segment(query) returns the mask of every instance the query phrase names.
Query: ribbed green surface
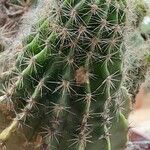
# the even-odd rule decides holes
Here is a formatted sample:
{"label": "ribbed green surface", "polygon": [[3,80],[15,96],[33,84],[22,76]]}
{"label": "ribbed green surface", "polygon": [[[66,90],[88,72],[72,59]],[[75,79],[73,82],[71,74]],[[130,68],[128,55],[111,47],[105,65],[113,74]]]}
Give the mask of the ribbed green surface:
{"label": "ribbed green surface", "polygon": [[[46,135],[45,140],[49,150],[117,150],[124,150],[127,139],[127,125],[126,120],[117,104],[117,97],[121,88],[122,78],[122,64],[124,51],[123,38],[123,34],[126,22],[126,0],[66,0],[58,2],[52,13],[52,18],[41,19],[35,26],[32,34],[23,41],[24,46],[23,51],[18,57],[16,61],[16,67],[18,71],[18,80],[10,86],[9,94],[0,97],[0,99],[12,102],[19,118],[17,122],[9,131],[8,128],[1,133],[0,139],[5,142],[11,135],[12,129],[16,128],[22,122],[36,129],[38,122],[46,125],[41,129]],[[31,132],[25,135],[31,137],[35,132]],[[43,116],[42,119],[38,116]],[[32,122],[33,118],[35,122]]]}

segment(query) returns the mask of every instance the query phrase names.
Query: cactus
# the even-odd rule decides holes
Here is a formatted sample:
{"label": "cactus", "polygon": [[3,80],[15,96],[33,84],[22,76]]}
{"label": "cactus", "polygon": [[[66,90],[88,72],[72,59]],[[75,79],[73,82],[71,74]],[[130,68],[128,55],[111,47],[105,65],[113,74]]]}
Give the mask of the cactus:
{"label": "cactus", "polygon": [[4,86],[0,99],[1,105],[5,103],[14,111],[15,117],[8,127],[3,130],[0,135],[0,139],[3,145],[12,150],[10,141],[15,139],[14,133],[23,132],[28,140],[30,140],[39,133],[43,134],[43,139],[48,149],[66,150],[123,150],[128,139],[127,136],[128,127],[126,119],[122,112],[123,100],[119,95],[122,90],[125,96],[125,100],[129,99],[125,89],[122,86],[122,78],[123,57],[125,49],[123,41],[123,33],[125,29],[127,17],[126,10],[127,0],[64,0],[55,2],[53,10],[48,17],[43,18],[34,26],[33,31],[29,36],[24,39],[23,44],[23,50],[17,57],[15,69],[13,69],[12,74],[15,74],[6,87]]}
{"label": "cactus", "polygon": [[136,28],[134,32],[133,31],[131,37],[127,36],[128,39],[130,39],[128,43],[128,49],[126,52],[125,60],[126,58],[124,65],[124,75],[126,76],[124,81],[125,81],[123,85],[127,87],[128,88],[128,92],[132,95],[132,102],[135,103],[135,97],[138,92],[139,92],[139,88],[144,81],[147,82],[146,80],[149,68],[148,60],[149,54],[149,25],[150,27],[148,13],[149,8],[147,2],[142,0],[143,1],[136,0],[135,3],[135,11],[137,15],[136,24]]}
{"label": "cactus", "polygon": [[146,15],[148,11],[147,3],[146,5],[144,0],[135,0],[136,14],[137,15],[136,26],[139,27],[139,26],[143,20],[143,19]]}

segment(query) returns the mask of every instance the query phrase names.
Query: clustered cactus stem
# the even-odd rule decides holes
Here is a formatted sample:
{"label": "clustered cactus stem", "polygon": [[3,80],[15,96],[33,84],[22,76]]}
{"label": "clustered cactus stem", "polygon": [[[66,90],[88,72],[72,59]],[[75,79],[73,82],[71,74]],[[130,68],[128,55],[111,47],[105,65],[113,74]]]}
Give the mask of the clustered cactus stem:
{"label": "clustered cactus stem", "polygon": [[[17,56],[16,65],[12,77],[12,82],[0,97],[1,103],[10,103],[16,115],[11,124],[0,133],[0,140],[8,146],[7,144],[12,134],[22,128],[26,137],[30,139],[38,132],[42,131],[43,137],[48,149],[88,150],[120,150],[124,149],[127,141],[127,132],[128,128],[126,120],[121,109],[121,101],[125,101],[129,98],[127,92],[125,99],[122,100],[117,97],[124,88],[122,88],[122,81],[123,57],[125,49],[123,41],[123,34],[126,27],[127,13],[127,0],[64,0],[54,2],[54,7],[49,16],[41,19],[35,25],[29,36],[24,39],[22,52]],[[44,127],[39,125],[45,124]]]}

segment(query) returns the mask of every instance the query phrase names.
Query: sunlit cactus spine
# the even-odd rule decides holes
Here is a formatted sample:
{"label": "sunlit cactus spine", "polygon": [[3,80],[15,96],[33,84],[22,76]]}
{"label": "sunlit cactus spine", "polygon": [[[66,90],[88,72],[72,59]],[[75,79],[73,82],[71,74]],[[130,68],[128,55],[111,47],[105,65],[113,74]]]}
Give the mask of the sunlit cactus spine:
{"label": "sunlit cactus spine", "polygon": [[52,2],[55,5],[49,17],[43,18],[34,26],[33,31],[23,42],[23,50],[16,59],[16,67],[12,72],[14,75],[8,86],[3,88],[3,94],[0,98],[1,103],[6,103],[8,107],[14,111],[16,116],[8,127],[1,132],[0,137],[3,146],[11,150],[11,142],[15,139],[14,132],[20,131],[24,133],[27,139],[30,140],[39,132],[43,137],[43,142],[40,147],[45,144],[48,150],[99,150],[122,150],[126,147],[128,127],[126,119],[122,112],[123,106],[128,108],[130,104],[124,105],[124,101],[129,99],[126,89],[122,88],[122,81],[123,57],[125,50],[123,35],[126,28],[127,14],[127,0],[64,0]]}

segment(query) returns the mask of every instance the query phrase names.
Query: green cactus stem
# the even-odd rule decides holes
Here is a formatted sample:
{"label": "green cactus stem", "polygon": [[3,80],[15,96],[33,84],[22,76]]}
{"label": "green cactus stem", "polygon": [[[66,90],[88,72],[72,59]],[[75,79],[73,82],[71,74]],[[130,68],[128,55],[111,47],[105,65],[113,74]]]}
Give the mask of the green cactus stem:
{"label": "green cactus stem", "polygon": [[[18,130],[22,127],[29,126],[29,130],[33,132],[25,132],[26,138],[31,139],[37,132],[42,131],[44,140],[49,150],[55,149],[60,150],[122,150],[126,147],[128,126],[125,117],[122,112],[121,107],[118,103],[128,99],[117,99],[122,87],[122,82],[123,56],[125,49],[123,38],[123,34],[126,27],[126,22],[127,18],[126,14],[127,4],[126,0],[65,0],[55,2],[56,4],[48,17],[40,20],[35,26],[32,33],[23,42],[24,46],[16,61],[17,79],[8,88],[0,98],[0,102],[7,102],[11,103],[16,114],[16,118],[12,122],[0,135],[0,140],[7,145],[7,141],[11,137],[13,132]],[[37,124],[44,124],[45,126],[37,127]]]}

